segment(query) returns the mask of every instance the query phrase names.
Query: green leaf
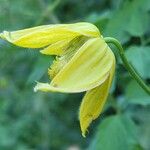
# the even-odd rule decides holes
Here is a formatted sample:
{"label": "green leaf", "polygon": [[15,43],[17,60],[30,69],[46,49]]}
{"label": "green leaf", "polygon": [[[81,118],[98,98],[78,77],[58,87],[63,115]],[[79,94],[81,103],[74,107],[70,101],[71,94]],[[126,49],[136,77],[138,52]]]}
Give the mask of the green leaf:
{"label": "green leaf", "polygon": [[132,80],[127,86],[126,88],[125,95],[126,99],[129,103],[136,104],[145,105],[143,106],[148,105],[150,104],[150,96],[140,87],[136,81]]}
{"label": "green leaf", "polygon": [[145,3],[147,3],[147,0],[133,0],[130,5],[129,7],[130,7],[132,11],[130,15],[130,17],[128,21],[128,26],[126,27],[126,31],[127,31],[133,36],[140,36],[144,35],[149,28],[149,23],[150,19],[147,9],[146,11],[146,7]]}
{"label": "green leaf", "polygon": [[149,70],[150,62],[150,58],[149,60],[150,52],[150,47],[144,46],[132,46],[128,48],[126,52],[126,55],[129,61],[137,71],[140,75],[142,78],[147,79],[145,78],[150,78],[150,68]]}
{"label": "green leaf", "polygon": [[146,33],[146,32],[149,28],[149,16],[148,11],[145,10],[145,2],[147,2],[147,0],[135,0],[129,1],[125,1],[120,9],[115,10],[112,14],[111,18],[108,23],[104,32],[104,35],[107,36],[111,36],[116,38],[123,43],[127,42],[130,38],[130,36],[141,36]]}
{"label": "green leaf", "polygon": [[139,36],[139,37],[145,34],[146,32],[149,28],[149,24],[150,18],[148,13],[142,12],[138,10],[140,9],[135,8],[135,10],[131,16],[128,26],[129,27],[125,30],[127,31],[133,36]]}
{"label": "green leaf", "polygon": [[93,13],[89,15],[86,19],[87,22],[90,22],[96,25],[99,29],[101,33],[103,32],[109,19],[110,19],[110,16],[111,12],[109,11],[105,11],[99,14],[97,13]]}
{"label": "green leaf", "polygon": [[115,115],[117,116],[112,116],[107,118],[102,122],[98,128],[96,135],[92,143],[89,148],[89,150],[135,150],[139,145],[137,141],[137,132],[136,127],[132,120],[129,117],[121,115]]}

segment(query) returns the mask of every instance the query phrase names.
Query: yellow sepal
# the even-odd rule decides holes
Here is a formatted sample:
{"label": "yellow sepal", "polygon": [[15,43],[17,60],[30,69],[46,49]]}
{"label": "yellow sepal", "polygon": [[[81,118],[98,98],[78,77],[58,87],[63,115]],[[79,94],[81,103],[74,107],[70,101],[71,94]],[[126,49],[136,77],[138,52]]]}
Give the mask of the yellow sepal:
{"label": "yellow sepal", "polygon": [[68,44],[69,44],[70,40],[61,40],[63,41],[59,41],[55,43],[50,45],[42,50],[40,50],[41,53],[47,55],[56,55],[61,56]]}
{"label": "yellow sepal", "polygon": [[112,80],[115,68],[115,59],[112,60],[114,61],[108,77],[103,84],[91,90],[86,93],[83,99],[80,107],[79,114],[80,125],[83,137],[85,137],[85,136],[87,129],[92,121],[96,119],[100,114],[105,103],[108,95]]}
{"label": "yellow sepal", "polygon": [[0,34],[0,37],[18,46],[30,48],[41,48],[55,43],[59,41],[66,40],[70,40],[77,36],[82,35],[90,37],[98,37],[100,34],[97,28],[93,25],[89,23],[83,22],[84,23],[66,24],[49,25],[45,25],[31,28],[27,29],[10,32],[6,31]]}

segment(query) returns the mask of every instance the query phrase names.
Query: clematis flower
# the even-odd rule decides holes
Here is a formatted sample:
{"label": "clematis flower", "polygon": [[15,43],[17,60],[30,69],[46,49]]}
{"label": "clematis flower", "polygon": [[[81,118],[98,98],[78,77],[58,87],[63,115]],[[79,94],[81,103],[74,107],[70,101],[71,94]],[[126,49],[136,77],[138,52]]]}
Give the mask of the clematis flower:
{"label": "clematis flower", "polygon": [[43,48],[40,52],[47,55],[56,55],[56,58],[52,65],[48,70],[48,74],[51,79],[51,83],[42,83],[38,82],[33,91],[54,92],[73,93],[86,92],[86,93],[82,100],[79,112],[79,117],[82,135],[85,136],[87,129],[92,121],[96,119],[100,114],[107,98],[113,77],[114,72],[115,68],[115,59],[114,55],[109,47],[104,40],[99,31],[95,26],[89,23],[83,23],[68,24],[48,25],[41,26],[22,30],[11,32],[5,31],[0,34],[0,37],[18,46],[32,48]]}

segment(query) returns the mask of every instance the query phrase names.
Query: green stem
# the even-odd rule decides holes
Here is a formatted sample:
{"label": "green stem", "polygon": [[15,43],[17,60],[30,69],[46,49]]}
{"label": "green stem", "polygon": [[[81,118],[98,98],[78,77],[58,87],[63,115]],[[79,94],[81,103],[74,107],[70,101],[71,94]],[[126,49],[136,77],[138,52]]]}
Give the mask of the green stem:
{"label": "green stem", "polygon": [[138,74],[132,66],[128,61],[126,57],[122,46],[118,40],[114,38],[110,37],[106,37],[103,39],[107,42],[105,43],[111,43],[115,45],[118,49],[119,50],[119,54],[123,62],[125,67],[129,72],[130,74],[137,82],[145,91],[146,92],[150,95],[150,87],[148,85],[147,86],[143,80]]}

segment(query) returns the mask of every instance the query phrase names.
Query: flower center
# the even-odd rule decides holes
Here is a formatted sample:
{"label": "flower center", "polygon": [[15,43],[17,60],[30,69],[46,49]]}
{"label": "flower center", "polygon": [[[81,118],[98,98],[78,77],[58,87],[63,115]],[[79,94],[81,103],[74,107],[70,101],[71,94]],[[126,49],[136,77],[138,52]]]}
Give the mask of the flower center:
{"label": "flower center", "polygon": [[88,37],[82,36],[78,36],[74,38],[73,38],[65,48],[63,51],[65,52],[60,56],[57,56],[50,68],[48,69],[48,73],[51,79],[53,79],[59,72],[71,59],[82,45],[90,38]]}

